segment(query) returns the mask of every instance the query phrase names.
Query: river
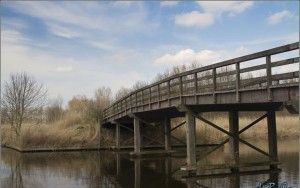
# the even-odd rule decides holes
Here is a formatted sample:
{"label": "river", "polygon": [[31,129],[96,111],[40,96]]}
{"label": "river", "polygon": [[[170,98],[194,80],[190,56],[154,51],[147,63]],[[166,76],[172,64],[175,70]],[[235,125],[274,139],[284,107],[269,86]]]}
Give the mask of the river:
{"label": "river", "polygon": [[[211,177],[210,176],[195,180],[182,178],[183,172],[178,169],[185,164],[185,158],[179,155],[174,157],[151,157],[140,159],[131,158],[124,152],[98,151],[68,152],[30,153],[20,153],[10,149],[2,148],[1,153],[0,168],[1,188],[94,188],[98,187],[109,188],[152,188],[167,187],[171,188],[192,187],[259,187],[260,184],[267,181],[267,184],[278,183],[279,187],[299,187],[299,144],[298,139],[283,139],[278,142],[279,159],[282,164],[279,167],[281,171],[270,172],[266,171],[258,171],[254,173],[236,173],[232,175],[217,176]],[[265,157],[241,144],[240,147],[240,158],[241,162],[254,162],[266,160]],[[226,151],[226,147],[224,147],[200,161],[201,164],[216,164],[226,162],[227,156]],[[266,150],[268,144],[264,141],[252,141],[252,143]],[[263,168],[250,168],[250,170],[262,170]],[[214,173],[224,173],[224,171],[215,170]],[[202,171],[198,173],[210,173],[213,171]],[[200,154],[203,153],[201,149]]]}

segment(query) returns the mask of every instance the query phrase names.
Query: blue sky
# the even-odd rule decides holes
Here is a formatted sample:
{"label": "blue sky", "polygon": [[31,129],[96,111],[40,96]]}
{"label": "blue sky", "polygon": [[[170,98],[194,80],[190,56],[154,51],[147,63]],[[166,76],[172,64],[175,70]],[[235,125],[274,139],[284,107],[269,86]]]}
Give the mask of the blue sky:
{"label": "blue sky", "polygon": [[156,74],[175,65],[188,64],[196,61],[202,65],[206,65],[245,54],[297,41],[299,40],[299,1],[256,1],[232,2],[228,1],[200,2],[161,2],[157,1],[147,2],[106,2],[89,1],[85,2],[75,1],[58,2],[36,1],[29,1],[5,2],[1,1],[1,58],[2,68],[1,77],[3,81],[13,72],[25,71],[33,75],[48,87],[50,98],[59,95],[68,100],[74,95],[83,95],[92,96],[95,89],[102,86],[109,86],[114,92],[121,87],[131,87],[137,80],[152,81]]}

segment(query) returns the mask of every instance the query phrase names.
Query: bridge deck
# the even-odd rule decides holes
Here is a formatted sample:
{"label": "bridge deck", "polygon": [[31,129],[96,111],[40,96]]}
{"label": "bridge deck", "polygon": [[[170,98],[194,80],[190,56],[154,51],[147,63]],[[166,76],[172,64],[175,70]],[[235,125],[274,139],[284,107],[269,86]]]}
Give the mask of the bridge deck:
{"label": "bridge deck", "polygon": [[[235,106],[238,104],[245,104],[251,110],[253,104],[257,105],[277,102],[282,104],[286,102],[299,99],[299,57],[291,57],[287,58],[286,52],[294,51],[299,49],[299,42],[294,43],[259,52],[203,67],[178,74],[154,83],[132,92],[128,95],[116,101],[104,111],[104,116],[103,125],[115,120],[126,119],[130,115],[134,113],[156,111],[158,113],[162,111],[176,116],[181,114],[174,107],[184,104],[189,105],[203,105],[203,109],[210,111],[221,110],[218,108],[226,104]],[[277,54],[282,54],[285,59],[272,62],[271,57]],[[280,69],[279,73],[274,69]]]}

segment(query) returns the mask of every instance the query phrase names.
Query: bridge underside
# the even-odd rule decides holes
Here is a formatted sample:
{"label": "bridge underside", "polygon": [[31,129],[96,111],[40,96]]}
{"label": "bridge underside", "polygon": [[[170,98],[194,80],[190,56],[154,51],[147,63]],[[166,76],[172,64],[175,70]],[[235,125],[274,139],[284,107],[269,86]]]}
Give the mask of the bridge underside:
{"label": "bridge underside", "polygon": [[[201,153],[200,156],[196,154],[196,119],[227,135],[226,139],[216,145],[214,149],[208,153],[212,152],[221,147],[225,144],[229,142],[231,161],[228,165],[232,171],[238,170],[241,165],[239,161],[239,143],[242,143],[262,154],[268,157],[268,163],[271,169],[277,168],[278,161],[277,150],[276,112],[286,107],[289,112],[299,113],[299,70],[295,68],[288,70],[283,67],[280,68],[288,73],[272,73],[272,70],[281,66],[290,65],[296,65],[299,61],[299,57],[295,57],[283,60],[276,61],[272,61],[273,54],[274,55],[300,49],[298,43],[291,44],[255,53],[182,73],[167,78],[139,89],[116,101],[104,111],[104,117],[103,126],[109,128],[115,128],[116,132],[116,148],[121,148],[120,139],[120,129],[123,128],[133,132],[134,142],[132,156],[139,156],[151,153],[151,151],[142,151],[143,148],[142,143],[146,140],[150,140],[150,143],[160,143],[165,149],[159,153],[170,154],[174,146],[171,141],[172,138],[186,146],[186,165],[181,169],[193,174],[199,169],[199,161],[205,154]],[[267,119],[267,125],[268,151],[263,150],[242,139],[240,135],[259,122],[264,119]],[[218,112],[216,111],[228,112],[229,126],[229,130],[206,119],[202,115],[203,112]],[[246,126],[241,128],[239,124],[239,112],[244,111],[259,111],[265,113]],[[186,137],[185,143],[171,134],[173,130],[185,125]],[[252,60],[262,60],[259,58],[265,58],[265,63],[263,64],[248,66],[239,66]],[[145,135],[144,127],[160,130],[161,134]],[[254,71],[260,71],[265,69],[265,76],[259,76],[247,77],[245,75]],[[171,124],[171,118],[184,117],[184,122],[172,127]],[[235,67],[231,70],[222,72],[222,68],[228,69],[228,66]],[[159,136],[164,137],[163,142],[158,141]]]}
{"label": "bridge underside", "polygon": [[247,103],[241,104],[242,103],[234,104],[217,104],[195,105],[179,105],[176,107],[170,107],[157,109],[149,111],[138,112],[130,114],[106,123],[102,126],[108,127],[113,125],[117,122],[126,125],[132,125],[134,121],[134,116],[137,116],[147,122],[151,123],[160,122],[166,118],[170,118],[185,117],[186,106],[187,107],[196,113],[211,112],[217,112],[240,111],[280,111],[284,108],[285,104],[282,102],[268,102],[266,103],[253,103],[245,104]]}

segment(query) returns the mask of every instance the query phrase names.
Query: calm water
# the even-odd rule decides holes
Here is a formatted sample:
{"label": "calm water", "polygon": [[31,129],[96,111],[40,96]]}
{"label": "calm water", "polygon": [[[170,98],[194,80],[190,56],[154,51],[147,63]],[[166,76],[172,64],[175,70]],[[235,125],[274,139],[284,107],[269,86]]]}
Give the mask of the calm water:
{"label": "calm water", "polygon": [[[299,153],[299,147],[298,140],[286,140],[284,141],[279,141],[279,157],[282,164],[280,167],[282,171],[278,173],[260,172],[253,174],[238,174],[231,176],[209,177],[198,180],[186,180],[182,179],[182,173],[177,169],[185,163],[185,159],[179,156],[174,158],[162,157],[141,159],[143,160],[132,159],[127,155],[123,153],[107,152],[64,152],[52,153],[29,153],[23,154],[7,149],[2,149],[1,153],[0,168],[1,188],[92,188],[96,187],[113,188],[134,188],[140,187],[145,188],[168,187],[172,188],[191,187],[256,187],[261,182],[272,181],[278,181],[279,185],[285,182],[291,187],[299,187]],[[201,163],[208,164],[224,163],[228,159],[226,152],[226,146],[213,154],[206,158],[202,159]],[[241,144],[241,161],[261,161],[266,159],[258,153]],[[257,143],[256,141],[255,145],[265,149],[267,145],[263,142]],[[203,171],[200,173],[211,173],[211,171]],[[214,171],[221,173],[221,171]]]}

